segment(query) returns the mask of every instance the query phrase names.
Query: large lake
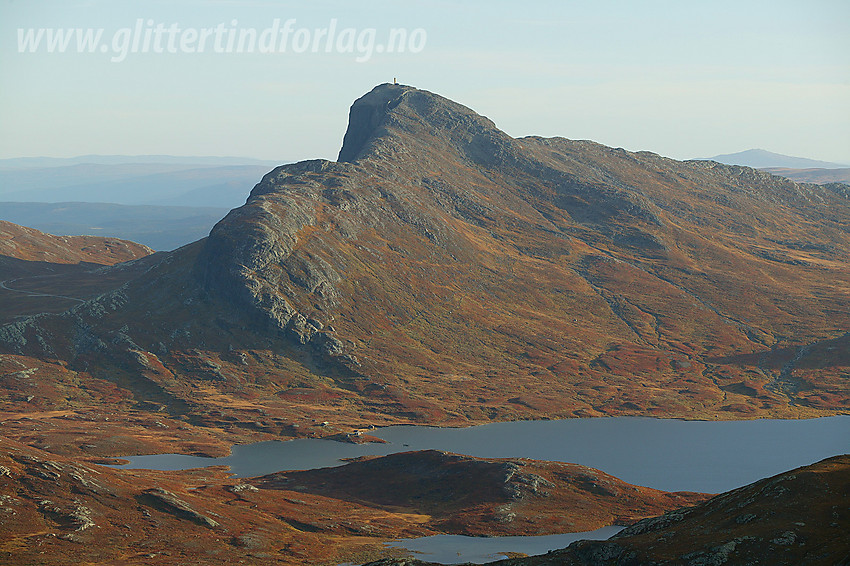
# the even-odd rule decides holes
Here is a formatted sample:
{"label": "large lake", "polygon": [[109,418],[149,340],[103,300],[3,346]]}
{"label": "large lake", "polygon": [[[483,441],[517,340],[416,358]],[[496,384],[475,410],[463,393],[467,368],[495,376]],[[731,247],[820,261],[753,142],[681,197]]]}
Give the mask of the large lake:
{"label": "large lake", "polygon": [[118,467],[172,470],[227,464],[238,477],[250,477],[286,470],[299,470],[342,465],[341,459],[365,455],[382,455],[411,450],[436,449],[485,458],[511,458],[520,457],[576,463],[600,469],[630,483],[670,491],[684,490],[718,493],[837,454],[850,453],[850,415],[804,420],[692,421],[630,417],[507,422],[456,429],[414,426],[394,426],[372,431],[373,435],[386,440],[387,444],[356,445],[325,440],[303,439],[282,442],[272,441],[233,447],[231,455],[223,458],[207,458],[173,454],[129,457],[130,464]]}
{"label": "large lake", "polygon": [[[396,425],[371,432],[389,443],[357,445],[324,440],[304,439],[282,442],[272,441],[234,447],[230,456],[216,459],[179,455],[158,455],[130,457],[130,464],[121,467],[173,470],[226,464],[238,477],[251,477],[284,470],[299,470],[342,465],[341,459],[365,455],[382,455],[411,450],[435,449],[488,458],[528,458],[576,463],[597,468],[631,483],[671,491],[721,492],[835,455],[850,453],[850,415],[806,420],[699,421],[626,417],[497,423],[459,429]],[[620,529],[611,527],[596,532],[538,537],[502,537],[486,538],[443,535],[389,543],[421,554],[424,560],[446,563],[490,561],[506,551],[536,554],[563,547],[580,538],[607,538]]]}

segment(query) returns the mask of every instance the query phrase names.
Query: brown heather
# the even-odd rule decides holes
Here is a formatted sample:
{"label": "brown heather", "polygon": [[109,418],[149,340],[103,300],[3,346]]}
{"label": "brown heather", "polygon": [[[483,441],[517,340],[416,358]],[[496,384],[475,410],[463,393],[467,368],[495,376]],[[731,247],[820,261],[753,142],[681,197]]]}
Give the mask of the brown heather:
{"label": "brown heather", "polygon": [[[12,249],[3,241],[2,281],[13,281],[0,299],[0,423],[10,451],[70,467],[112,456],[164,452],[224,455],[232,443],[310,436],[340,438],[371,425],[415,423],[455,426],[505,420],[632,415],[702,419],[803,418],[846,413],[850,404],[850,202],[845,184],[802,185],[752,169],[700,161],[687,162],[560,138],[512,138],[469,109],[426,91],[387,83],[355,101],[338,162],[315,160],[275,168],[258,183],[245,205],[228,213],[207,238],[180,249],[109,267],[113,263],[146,255],[150,250],[113,240],[61,239],[20,229]],[[228,490],[224,471],[172,473],[99,471],[121,501],[99,495],[97,504],[68,482],[51,491],[28,477],[52,466],[9,455],[4,496],[25,500],[15,528],[4,522],[0,551],[38,564],[38,551],[59,562],[79,535],[93,562],[111,554],[76,529],[89,515],[72,507],[77,498],[103,532],[116,564],[226,563],[241,554],[249,562],[319,563],[374,555],[381,539],[434,532],[499,533],[493,507],[507,504],[488,495],[459,508],[430,501],[417,508],[370,499],[367,493],[334,497],[314,488],[318,474],[302,475],[306,491],[293,498],[267,478],[257,502]],[[644,489],[624,510],[613,496],[592,495],[588,526],[625,522],[681,505],[674,496]],[[539,532],[549,511],[552,524],[574,522],[563,505],[524,507],[530,532]],[[449,457],[418,454],[434,467],[466,470]],[[527,463],[549,483],[559,463]],[[329,477],[327,490],[342,485]]]}

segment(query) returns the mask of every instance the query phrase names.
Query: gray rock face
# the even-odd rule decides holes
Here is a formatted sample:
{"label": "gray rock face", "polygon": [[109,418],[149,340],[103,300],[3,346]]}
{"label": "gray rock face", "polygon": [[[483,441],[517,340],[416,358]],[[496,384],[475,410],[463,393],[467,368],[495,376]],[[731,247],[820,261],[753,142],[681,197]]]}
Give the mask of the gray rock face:
{"label": "gray rock face", "polygon": [[550,494],[542,488],[555,488],[555,484],[536,474],[523,472],[522,466],[510,462],[504,464],[505,474],[503,481],[504,485],[503,490],[512,500],[520,500],[528,495],[532,495],[542,497],[548,497]]}
{"label": "gray rock face", "polygon": [[686,508],[668,512],[656,517],[644,519],[623,530],[612,538],[622,538],[665,529],[685,519],[689,515],[690,509]]}
{"label": "gray rock face", "polygon": [[349,117],[349,123],[338,158],[339,162],[348,162],[353,161],[365,150],[369,140],[380,134],[377,130],[382,124],[388,111],[398,105],[405,93],[411,91],[408,86],[383,84],[382,92],[376,92],[376,89],[357,100],[350,110]]}
{"label": "gray rock face", "polygon": [[96,525],[92,518],[92,510],[78,503],[71,508],[63,507],[45,499],[39,502],[39,511],[44,514],[49,516],[67,528],[71,528],[77,532],[82,532]]}
{"label": "gray rock face", "polygon": [[348,127],[338,158],[338,162],[354,162],[367,157],[380,156],[398,149],[392,134],[399,133],[420,136],[424,134],[438,138],[446,145],[459,149],[469,160],[483,164],[492,164],[501,162],[515,153],[512,149],[514,140],[496,128],[492,121],[457,103],[434,94],[404,85],[382,84],[354,102],[350,110]]}
{"label": "gray rock face", "polygon": [[[625,549],[620,545],[614,542],[580,541],[570,546],[575,550],[575,556],[580,561],[579,564],[588,565],[607,564],[613,561],[621,562],[619,560],[625,552]],[[622,561],[628,564],[628,561]]]}
{"label": "gray rock face", "polygon": [[797,534],[793,531],[788,530],[784,532],[777,537],[771,540],[771,543],[776,545],[785,546],[793,544],[797,541]]}
{"label": "gray rock face", "polygon": [[195,510],[187,503],[179,498],[173,493],[167,490],[160,488],[152,488],[144,491],[144,493],[154,504],[162,509],[179,517],[185,518],[203,526],[211,528],[215,528],[220,526],[218,522],[202,514]]}
{"label": "gray rock face", "polygon": [[740,537],[705,551],[701,551],[687,554],[681,557],[688,566],[721,566],[729,561],[731,555],[742,542],[754,540],[754,537]]}
{"label": "gray rock face", "polygon": [[[338,304],[339,293],[338,286],[343,277],[327,257],[298,245],[304,232],[319,229],[320,220],[317,210],[331,199],[337,199],[346,180],[335,177],[337,183],[330,182],[323,176],[334,173],[344,174],[351,167],[320,160],[315,160],[280,167],[269,173],[254,189],[246,206],[232,211],[211,232],[198,263],[198,274],[207,290],[244,309],[254,321],[302,346],[309,346],[319,355],[329,361],[346,354],[342,342],[321,332],[328,319],[327,312]],[[328,184],[335,185],[336,192],[328,193]]]}

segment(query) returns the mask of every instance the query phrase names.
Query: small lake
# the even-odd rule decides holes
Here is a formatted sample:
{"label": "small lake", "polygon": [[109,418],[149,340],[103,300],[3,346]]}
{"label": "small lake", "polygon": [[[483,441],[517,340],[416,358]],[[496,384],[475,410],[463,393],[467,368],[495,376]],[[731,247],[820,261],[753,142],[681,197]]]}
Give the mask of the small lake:
{"label": "small lake", "polygon": [[381,455],[414,450],[434,449],[487,458],[527,458],[575,463],[597,468],[630,483],[670,491],[698,491],[716,493],[733,489],[760,479],[839,454],[850,453],[850,415],[803,420],[694,421],[631,417],[505,422],[456,429],[416,426],[393,426],[370,432],[389,443],[360,445],[313,439],[263,442],[233,447],[230,457],[208,458],[173,454],[129,457],[130,464],[116,467],[174,470],[227,464],[237,477],[252,477],[285,470],[300,470],[342,465],[341,459],[367,455]]}
{"label": "small lake", "polygon": [[578,540],[604,540],[621,531],[623,527],[605,527],[594,531],[588,532],[541,536],[474,537],[456,535],[441,535],[396,541],[386,544],[390,547],[405,549],[413,553],[416,558],[426,561],[445,564],[464,563],[484,563],[506,558],[505,552],[519,552],[531,555],[544,554],[549,551],[564,548]]}

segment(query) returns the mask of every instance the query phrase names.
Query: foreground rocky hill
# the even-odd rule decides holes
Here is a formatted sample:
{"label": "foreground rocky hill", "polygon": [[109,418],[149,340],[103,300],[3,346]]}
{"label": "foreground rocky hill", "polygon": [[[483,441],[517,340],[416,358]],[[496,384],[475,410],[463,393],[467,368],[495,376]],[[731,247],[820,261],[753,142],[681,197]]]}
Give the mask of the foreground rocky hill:
{"label": "foreground rocky hill", "polygon": [[658,514],[664,509],[674,509],[695,504],[706,499],[708,495],[689,492],[669,493],[628,484],[603,472],[580,465],[524,459],[483,459],[432,450],[427,450],[359,460],[340,467],[296,472],[283,472],[259,478],[252,483],[264,489],[284,489],[323,495],[375,508],[415,514],[429,518],[421,523],[440,532],[478,536],[537,535],[592,531],[606,526],[630,524],[641,518]]}
{"label": "foreground rocky hill", "polygon": [[39,316],[0,327],[0,350],[24,365],[54,364],[40,373],[44,381],[71,370],[83,381],[111,383],[124,393],[114,411],[141,410],[153,403],[165,413],[233,441],[246,435],[326,435],[367,425],[403,422],[462,424],[528,418],[646,415],[697,418],[807,417],[848,410],[846,333],[850,327],[850,199],[832,186],[801,185],[751,169],[702,161],[684,162],[561,138],[511,138],[472,110],[428,92],[401,85],[381,85],[354,103],[338,162],[315,160],[279,167],[262,178],[245,205],[229,213],[205,239],[163,256],[157,264],[117,290],[55,316]]}
{"label": "foreground rocky hill", "polygon": [[[533,557],[499,561],[500,566],[625,566],[674,564],[691,566],[722,565],[755,565],[796,566],[811,565],[836,566],[850,563],[850,539],[846,536],[850,525],[850,456],[842,455],[778,475],[720,495],[702,504],[638,522],[606,541],[579,541],[564,549]],[[371,566],[426,566],[425,561],[389,559],[371,563]]]}

